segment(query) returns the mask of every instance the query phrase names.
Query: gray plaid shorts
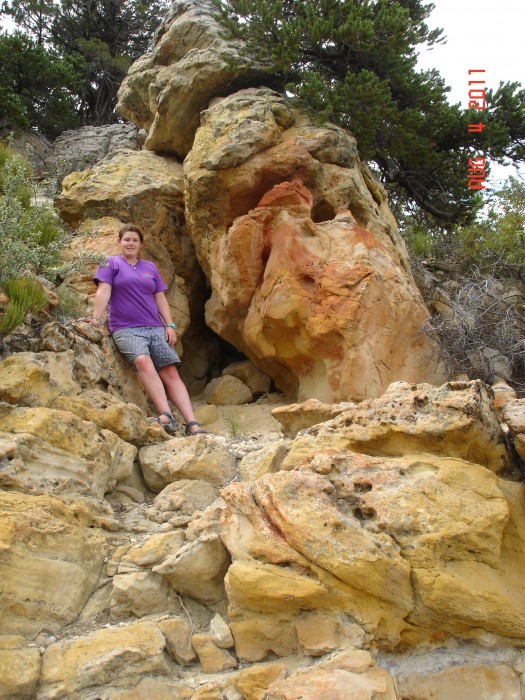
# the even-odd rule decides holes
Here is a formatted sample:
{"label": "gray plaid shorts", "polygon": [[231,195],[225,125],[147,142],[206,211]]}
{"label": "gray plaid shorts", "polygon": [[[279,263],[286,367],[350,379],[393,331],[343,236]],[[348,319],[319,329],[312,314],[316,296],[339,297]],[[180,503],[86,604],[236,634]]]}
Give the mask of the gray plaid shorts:
{"label": "gray plaid shorts", "polygon": [[112,333],[113,339],[119,350],[132,364],[136,358],[141,355],[149,355],[153,361],[154,365],[157,370],[165,366],[172,364],[180,365],[181,361],[176,351],[166,341],[164,327],[137,327],[121,329]]}

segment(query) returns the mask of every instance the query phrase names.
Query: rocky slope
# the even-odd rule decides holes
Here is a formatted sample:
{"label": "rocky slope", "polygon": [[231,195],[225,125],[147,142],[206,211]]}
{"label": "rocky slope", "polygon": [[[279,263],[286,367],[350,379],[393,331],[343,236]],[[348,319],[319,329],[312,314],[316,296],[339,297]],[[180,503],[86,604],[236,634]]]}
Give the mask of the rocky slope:
{"label": "rocky slope", "polygon": [[[107,333],[82,322],[49,317],[30,318],[3,340],[4,358],[0,362],[0,699],[344,700],[351,699],[523,700],[525,696],[525,504],[521,478],[525,453],[525,404],[503,383],[490,387],[477,380],[446,382],[437,348],[418,329],[427,312],[411,276],[406,251],[387,206],[386,195],[359,160],[352,136],[330,125],[314,126],[268,86],[259,67],[235,61],[236,47],[221,40],[206,0],[173,3],[150,54],[135,63],[121,89],[121,110],[144,134],[130,130],[124,149],[96,131],[103,160],[66,178],[57,207],[77,232],[67,255],[112,253],[120,223],[131,219],[146,230],[145,255],[160,267],[181,337],[185,379],[198,398],[197,417],[212,433],[204,437],[170,437],[155,423],[134,372],[122,361]],[[87,309],[93,292],[92,264],[67,277],[61,285]],[[225,340],[249,358],[218,370]]]}

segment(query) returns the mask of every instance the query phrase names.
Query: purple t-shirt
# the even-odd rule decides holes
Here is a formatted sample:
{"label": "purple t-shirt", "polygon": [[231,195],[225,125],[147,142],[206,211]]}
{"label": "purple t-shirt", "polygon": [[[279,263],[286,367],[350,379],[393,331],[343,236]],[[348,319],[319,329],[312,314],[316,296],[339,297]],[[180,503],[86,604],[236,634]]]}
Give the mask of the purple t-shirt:
{"label": "purple t-shirt", "polygon": [[120,329],[147,326],[163,326],[154,297],[157,293],[166,291],[167,287],[154,263],[139,259],[135,268],[128,263],[120,256],[111,256],[106,259],[106,264],[98,267],[94,279],[95,283],[103,282],[112,285],[112,290],[109,303],[108,328],[111,333]]}

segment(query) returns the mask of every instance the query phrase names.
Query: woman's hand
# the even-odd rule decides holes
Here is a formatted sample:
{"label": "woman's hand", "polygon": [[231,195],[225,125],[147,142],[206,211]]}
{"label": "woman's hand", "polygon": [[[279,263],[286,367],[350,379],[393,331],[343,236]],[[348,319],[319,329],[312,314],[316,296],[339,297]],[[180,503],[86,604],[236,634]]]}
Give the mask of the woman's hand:
{"label": "woman's hand", "polygon": [[169,345],[173,347],[177,341],[177,335],[175,329],[170,326],[165,328],[165,333],[166,341],[167,341]]}

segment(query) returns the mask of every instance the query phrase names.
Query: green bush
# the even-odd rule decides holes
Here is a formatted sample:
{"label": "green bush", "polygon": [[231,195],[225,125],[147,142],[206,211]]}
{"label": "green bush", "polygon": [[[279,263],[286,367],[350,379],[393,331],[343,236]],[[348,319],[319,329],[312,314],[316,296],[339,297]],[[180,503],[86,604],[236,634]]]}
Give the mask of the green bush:
{"label": "green bush", "polygon": [[10,279],[5,285],[5,290],[9,300],[6,310],[0,321],[0,332],[7,333],[23,322],[25,315],[29,312],[36,312],[41,310],[47,306],[47,297],[41,286],[36,280],[29,278],[21,278],[19,279]]}
{"label": "green bush", "polygon": [[60,252],[68,238],[51,204],[37,203],[38,185],[27,160],[11,151],[7,145],[1,145],[0,150],[0,259],[0,286],[5,287],[8,281],[12,279],[37,275],[54,276],[60,264]]}

